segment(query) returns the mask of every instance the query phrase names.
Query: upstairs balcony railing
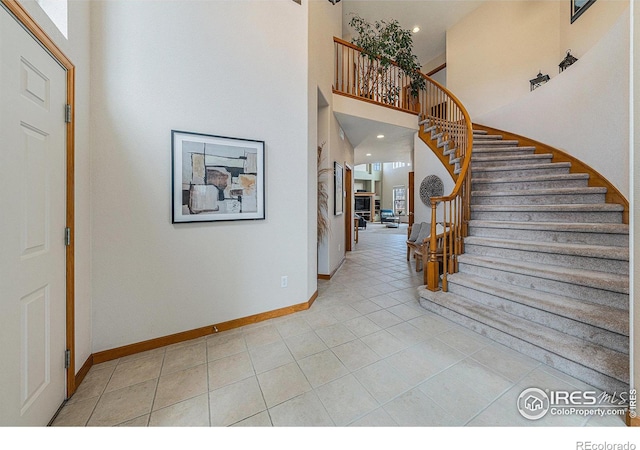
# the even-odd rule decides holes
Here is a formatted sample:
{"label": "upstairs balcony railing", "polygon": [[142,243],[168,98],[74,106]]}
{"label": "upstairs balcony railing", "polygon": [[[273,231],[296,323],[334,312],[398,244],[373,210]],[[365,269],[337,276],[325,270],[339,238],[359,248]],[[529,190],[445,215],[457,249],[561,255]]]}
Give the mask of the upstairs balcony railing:
{"label": "upstairs balcony railing", "polygon": [[[379,61],[364,54],[360,48],[348,42],[334,37],[335,63],[334,93],[354,98],[417,115],[421,126],[421,138],[437,154],[446,154],[457,169],[450,171],[456,184],[449,195],[431,198],[431,230],[427,260],[424,265],[424,282],[428,289],[435,291],[439,289],[441,280],[443,290],[447,291],[447,275],[457,272],[457,256],[464,252],[463,240],[466,236],[470,213],[471,174],[470,167],[473,138],[472,123],[466,110],[459,100],[444,87],[424,74],[420,74],[426,82],[425,88],[420,90],[417,96],[412,95],[411,78],[395,64],[384,66]],[[444,236],[439,239],[435,229],[439,222],[445,228]]]}
{"label": "upstairs balcony railing", "polygon": [[411,81],[410,77],[403,73],[399,67],[394,63],[388,66],[383,66],[378,59],[372,59],[363,53],[360,48],[346,41],[334,37],[335,53],[336,57],[335,64],[335,79],[334,90],[343,95],[401,110],[407,112],[418,114],[417,99],[412,99],[408,87]]}

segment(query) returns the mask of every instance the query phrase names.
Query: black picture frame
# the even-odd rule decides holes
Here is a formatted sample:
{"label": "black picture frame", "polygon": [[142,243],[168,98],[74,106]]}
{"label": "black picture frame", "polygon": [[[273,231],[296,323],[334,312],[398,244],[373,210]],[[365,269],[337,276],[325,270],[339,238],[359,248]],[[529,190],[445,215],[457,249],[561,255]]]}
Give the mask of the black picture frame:
{"label": "black picture frame", "polygon": [[200,133],[172,130],[172,223],[208,222],[246,220],[265,220],[265,141],[236,138]]}
{"label": "black picture frame", "polygon": [[571,4],[571,23],[573,23],[597,0],[570,0]]}
{"label": "black picture frame", "polygon": [[343,175],[343,167],[338,162],[334,162],[334,199],[335,197],[334,206],[334,215],[338,216],[343,214],[344,208],[344,198]]}

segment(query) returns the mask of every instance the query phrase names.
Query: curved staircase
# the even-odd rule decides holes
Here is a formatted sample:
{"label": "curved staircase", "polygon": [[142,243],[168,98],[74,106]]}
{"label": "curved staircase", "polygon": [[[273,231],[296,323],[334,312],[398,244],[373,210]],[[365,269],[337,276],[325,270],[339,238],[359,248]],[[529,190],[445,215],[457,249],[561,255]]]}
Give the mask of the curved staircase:
{"label": "curved staircase", "polygon": [[606,188],[588,186],[589,174],[570,173],[571,162],[552,162],[553,154],[536,153],[536,147],[519,145],[519,141],[475,130],[471,163],[471,219],[468,225],[469,235],[464,238],[464,254],[457,256],[458,272],[448,275],[448,292],[420,289],[422,306],[603,390],[620,392],[629,390],[629,228],[623,221],[624,206],[605,202]]}

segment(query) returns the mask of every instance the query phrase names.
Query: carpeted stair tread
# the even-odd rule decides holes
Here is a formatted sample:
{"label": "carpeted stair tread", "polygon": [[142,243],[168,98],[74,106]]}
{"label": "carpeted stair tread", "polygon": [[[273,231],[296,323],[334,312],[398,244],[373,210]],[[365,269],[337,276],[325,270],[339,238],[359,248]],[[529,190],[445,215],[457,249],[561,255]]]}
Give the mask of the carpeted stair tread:
{"label": "carpeted stair tread", "polygon": [[497,248],[501,248],[528,251],[542,253],[552,253],[606,259],[613,259],[623,261],[629,261],[629,249],[621,247],[578,244],[525,241],[470,236],[464,239],[465,245],[479,245]]}
{"label": "carpeted stair tread", "polygon": [[474,148],[471,157],[471,161],[475,161],[479,158],[483,158],[489,155],[497,156],[506,155],[506,156],[519,154],[522,155],[533,155],[536,148],[534,147],[508,147],[503,146],[499,147],[482,147]]}
{"label": "carpeted stair tread", "polygon": [[489,139],[473,139],[474,150],[476,146],[480,148],[494,147],[498,148],[508,146],[512,147],[518,145],[518,141],[514,140]]}
{"label": "carpeted stair tread", "polygon": [[463,297],[454,294],[441,292],[434,294],[422,288],[419,295],[424,299],[491,327],[550,352],[626,383],[629,381],[629,359],[628,355],[583,340],[499,310],[485,306]]}
{"label": "carpeted stair tread", "polygon": [[484,178],[475,176],[477,171],[474,169],[473,174],[472,183],[509,183],[518,182],[541,181],[554,181],[558,180],[562,181],[567,180],[587,180],[590,176],[587,174],[578,173],[560,174],[536,175],[530,176],[514,177],[492,178]]}
{"label": "carpeted stair tread", "polygon": [[589,173],[570,173],[571,162],[553,162],[552,153],[536,153],[536,146],[526,146],[509,136],[474,129],[473,142],[469,235],[463,239],[466,252],[457,257],[458,272],[447,276],[450,292],[434,292],[420,288],[420,302],[423,307],[592,384],[604,388],[629,386],[629,226],[622,223],[624,206],[605,202],[606,188],[589,186]]}
{"label": "carpeted stair tread", "polygon": [[504,171],[529,170],[548,169],[571,168],[571,162],[560,162],[558,163],[541,163],[525,164],[510,166],[499,165],[497,166],[490,166],[473,168],[473,173],[493,172]]}
{"label": "carpeted stair tread", "polygon": [[588,302],[582,300],[529,289],[522,287],[500,283],[474,275],[461,273],[449,276],[449,284],[457,284],[517,303],[590,325],[629,337],[628,311],[604,305]]}
{"label": "carpeted stair tread", "polygon": [[608,188],[604,187],[586,187],[582,188],[556,188],[538,189],[516,190],[496,191],[492,190],[478,191],[472,191],[472,197],[477,196],[526,196],[549,195],[587,194],[606,194]]}
{"label": "carpeted stair tread", "polygon": [[494,149],[489,148],[481,147],[477,149],[473,149],[472,160],[475,160],[475,156],[481,156],[487,153],[496,153],[500,154],[512,152],[518,152],[527,151],[534,152],[537,148],[533,146],[501,146]]}
{"label": "carpeted stair tread", "polygon": [[494,156],[479,156],[472,159],[473,163],[489,163],[491,162],[508,164],[515,163],[522,161],[539,160],[537,159],[543,160],[550,159],[554,156],[551,154],[532,154],[530,155],[520,155],[510,156],[506,155]]}
{"label": "carpeted stair tread", "polygon": [[471,205],[471,211],[499,211],[528,212],[532,211],[555,212],[620,212],[624,210],[623,206],[621,205],[609,203],[602,203],[598,204],[564,204],[542,205]]}
{"label": "carpeted stair tread", "polygon": [[500,270],[507,272],[525,275],[598,289],[625,294],[629,294],[629,276],[605,272],[544,264],[498,257],[464,254],[458,256],[459,265],[466,264]]}
{"label": "carpeted stair tread", "polygon": [[574,222],[560,221],[556,222],[540,221],[536,222],[512,221],[486,218],[488,219],[475,219],[470,221],[468,230],[470,236],[490,237],[510,239],[518,239],[531,241],[604,245],[613,246],[629,247],[629,240],[628,225],[617,223],[604,223]]}
{"label": "carpeted stair tread", "polygon": [[502,140],[504,136],[500,135],[490,134],[482,135],[478,135],[474,134],[474,139],[484,140],[488,139],[491,140],[491,139]]}
{"label": "carpeted stair tread", "polygon": [[595,233],[620,234],[629,234],[629,225],[625,224],[599,223],[573,223],[551,222],[515,222],[499,221],[471,220],[468,227],[505,228],[513,229],[534,230],[563,231],[572,232]]}

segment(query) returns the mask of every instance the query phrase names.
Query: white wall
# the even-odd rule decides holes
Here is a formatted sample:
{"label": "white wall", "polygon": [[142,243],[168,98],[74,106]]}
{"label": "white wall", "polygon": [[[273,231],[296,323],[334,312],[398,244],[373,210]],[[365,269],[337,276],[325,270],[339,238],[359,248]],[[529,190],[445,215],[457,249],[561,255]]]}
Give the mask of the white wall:
{"label": "white wall", "polygon": [[529,80],[535,78],[539,70],[553,78],[558,75],[558,65],[565,56],[568,49],[579,59],[605,35],[628,5],[628,0],[597,0],[574,24],[570,24],[569,1],[561,0],[551,1],[488,1],[447,31],[447,87],[462,101],[474,120],[478,116],[508,104],[528,94],[530,89]]}
{"label": "white wall", "polygon": [[431,76],[432,79],[446,88],[447,86],[447,70],[448,69],[444,68]]}
{"label": "white wall", "polygon": [[[307,1],[302,6],[290,1],[117,1],[92,2],[91,15],[92,37],[92,110],[93,290],[94,352],[306,302],[310,293],[308,233],[311,228],[307,204],[310,197],[307,98],[307,70],[308,50]],[[266,142],[266,220],[171,225],[171,129],[259,140]],[[280,288],[280,277],[288,275],[288,288]]]}
{"label": "white wall", "polygon": [[[431,222],[431,208],[423,203],[420,197],[420,186],[425,177],[432,175],[436,175],[443,181],[444,189],[444,195],[450,194],[455,186],[453,179],[438,158],[428,146],[422,141],[417,132],[414,139],[414,206],[414,222]],[[442,208],[438,208],[438,212],[437,221],[442,221]]]}
{"label": "white wall", "polygon": [[461,100],[473,119],[478,115],[502,106],[529,92],[528,80],[534,78],[540,69],[545,73],[557,73],[555,58],[548,57],[557,53],[559,37],[559,3],[550,1],[488,1],[447,31],[447,87]]}
{"label": "white wall", "polygon": [[[389,209],[393,210],[393,188],[397,186],[404,186],[408,191],[408,173],[412,170],[411,166],[406,164],[402,167],[393,168],[393,163],[384,163],[383,168],[381,204],[381,209]],[[400,218],[403,223],[407,222],[407,212],[406,210]],[[407,197],[407,209],[408,207],[408,199]]]}
{"label": "white wall", "polygon": [[602,39],[573,65],[544,85],[515,102],[490,112],[473,117],[474,122],[498,128],[528,137],[562,149],[594,168],[610,181],[628,198],[629,194],[629,171],[620,169],[629,167],[629,69],[629,15],[627,11]]}
{"label": "white wall", "polygon": [[34,0],[21,0],[20,2],[30,14],[71,61],[76,68],[75,91],[75,251],[74,257],[75,263],[75,363],[76,371],[80,369],[92,352],[91,345],[92,336],[91,315],[91,236],[90,213],[91,209],[90,186],[91,186],[89,140],[90,92],[90,63],[89,2],[79,1],[70,1],[68,7],[68,40],[62,34]]}
{"label": "white wall", "polygon": [[618,20],[620,16],[630,6],[631,0],[598,0],[587,9],[575,22],[571,23],[569,18],[571,14],[571,3],[568,1],[560,1],[560,40],[558,64],[565,57],[567,49],[571,49],[571,53],[578,57],[585,54],[590,49],[606,34]]}
{"label": "white wall", "polygon": [[421,69],[422,73],[426,74],[446,63],[447,61],[446,53],[442,53],[433,59],[423,64]]}
{"label": "white wall", "polygon": [[[382,170],[375,170],[372,164],[357,164],[354,169],[355,179],[361,183],[359,183],[366,191],[369,186],[368,192],[375,192],[375,186],[376,182],[382,181],[383,174]],[[382,166],[379,167],[382,169]]]}
{"label": "white wall", "polygon": [[[342,29],[342,3],[334,5],[324,0],[309,0],[309,55],[313,55],[309,61],[309,124],[317,124],[317,130],[311,130],[309,136],[309,151],[315,151],[318,145],[324,143],[322,167],[333,168],[334,162],[338,162],[344,169],[348,165],[353,167],[353,147],[346,137],[343,140],[340,136],[340,127],[333,113],[333,100],[332,89],[334,74],[334,51],[333,36],[340,37]],[[330,275],[339,267],[345,256],[345,215],[334,215],[334,176],[327,176],[326,179],[329,195],[328,217],[330,225],[329,235],[318,246],[318,257],[317,274]],[[318,96],[328,103],[326,107],[322,107],[318,113]],[[344,210],[346,213],[346,202],[353,199],[344,199]],[[317,199],[310,199],[315,204]],[[314,244],[317,240],[312,235]]]}

